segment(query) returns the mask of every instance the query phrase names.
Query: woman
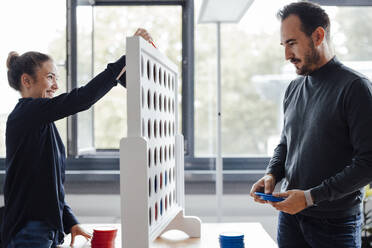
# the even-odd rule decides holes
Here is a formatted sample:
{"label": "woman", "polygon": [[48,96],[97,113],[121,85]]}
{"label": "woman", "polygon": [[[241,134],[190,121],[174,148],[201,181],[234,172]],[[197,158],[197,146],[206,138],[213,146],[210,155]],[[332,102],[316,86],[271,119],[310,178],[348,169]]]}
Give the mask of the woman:
{"label": "woman", "polygon": [[[4,247],[28,247],[47,248],[54,247],[63,242],[64,233],[71,233],[71,246],[76,235],[82,235],[88,239],[92,236],[85,232],[79,225],[69,206],[65,202],[64,198],[65,160],[65,149],[55,125],[54,121],[58,120],[89,108],[120,82],[125,87],[125,74],[116,80],[125,65],[125,56],[121,57],[117,62],[108,64],[107,69],[100,73],[85,86],[75,89],[70,92],[54,97],[54,93],[58,90],[56,67],[49,56],[38,52],[28,52],[20,56],[14,52],[10,52],[7,62],[9,86],[20,92],[22,97],[8,117],[6,129],[6,177],[4,187],[5,211],[3,219],[2,239]],[[135,34],[151,42],[151,38],[145,29],[138,29]]]}

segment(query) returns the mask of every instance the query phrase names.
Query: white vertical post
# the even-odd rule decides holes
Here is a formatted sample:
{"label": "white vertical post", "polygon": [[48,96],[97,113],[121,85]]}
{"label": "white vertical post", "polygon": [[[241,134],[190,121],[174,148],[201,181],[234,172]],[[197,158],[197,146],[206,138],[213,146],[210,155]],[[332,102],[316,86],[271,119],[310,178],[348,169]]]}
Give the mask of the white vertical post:
{"label": "white vertical post", "polygon": [[217,21],[217,133],[216,166],[216,186],[217,208],[217,218],[218,222],[221,222],[222,214],[222,205],[223,183],[223,171],[222,148],[222,142],[221,137],[222,139],[221,122],[221,83],[221,27],[221,23]]}

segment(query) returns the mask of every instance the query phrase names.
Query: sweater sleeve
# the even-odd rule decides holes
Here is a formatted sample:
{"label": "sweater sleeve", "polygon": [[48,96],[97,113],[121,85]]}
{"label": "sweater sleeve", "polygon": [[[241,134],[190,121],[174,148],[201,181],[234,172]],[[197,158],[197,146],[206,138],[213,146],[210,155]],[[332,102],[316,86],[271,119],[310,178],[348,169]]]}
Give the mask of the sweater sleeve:
{"label": "sweater sleeve", "polygon": [[63,211],[63,222],[64,232],[67,234],[69,234],[71,230],[71,228],[75,225],[80,223],[77,220],[77,219],[72,212],[71,208],[66,204],[65,205]]}
{"label": "sweater sleeve", "polygon": [[351,164],[335,175],[325,180],[319,185],[311,189],[311,194],[315,204],[325,200],[331,201],[339,199],[358,190],[367,184],[372,181],[372,133],[371,129],[372,125],[372,87],[370,82],[367,79],[361,78],[360,79],[354,80],[345,95],[344,102],[344,106],[340,106],[343,110],[347,123],[349,131],[350,142],[353,148],[354,155]]}
{"label": "sweater sleeve", "polygon": [[285,175],[284,170],[285,172],[285,163],[287,152],[287,144],[285,135],[283,129],[281,136],[280,142],[279,145],[275,148],[273,156],[270,161],[268,166],[266,170],[266,174],[272,174],[274,177],[276,182],[280,182]]}
{"label": "sweater sleeve", "polygon": [[123,74],[119,80],[115,80],[126,63],[124,55],[119,60],[114,63],[110,63],[105,70],[92,79],[89,83],[82,87],[73,89],[71,92],[62,94],[53,98],[39,98],[32,101],[33,106],[31,108],[36,111],[30,111],[28,119],[38,125],[52,122],[88,109],[107,93],[115,86],[119,83],[125,87],[125,81],[126,73]]}

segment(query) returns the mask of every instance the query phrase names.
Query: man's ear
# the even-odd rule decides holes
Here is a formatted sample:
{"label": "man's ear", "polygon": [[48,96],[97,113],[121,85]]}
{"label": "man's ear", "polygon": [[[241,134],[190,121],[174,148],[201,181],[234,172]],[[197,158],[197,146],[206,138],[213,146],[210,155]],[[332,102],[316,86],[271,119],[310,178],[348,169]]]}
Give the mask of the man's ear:
{"label": "man's ear", "polygon": [[33,80],[31,76],[29,74],[25,73],[24,72],[21,76],[21,85],[27,89],[31,87],[32,80]]}
{"label": "man's ear", "polygon": [[326,38],[325,35],[326,37],[326,33],[324,29],[325,28],[319,27],[317,28],[316,28],[312,34],[312,37],[315,47],[319,46]]}

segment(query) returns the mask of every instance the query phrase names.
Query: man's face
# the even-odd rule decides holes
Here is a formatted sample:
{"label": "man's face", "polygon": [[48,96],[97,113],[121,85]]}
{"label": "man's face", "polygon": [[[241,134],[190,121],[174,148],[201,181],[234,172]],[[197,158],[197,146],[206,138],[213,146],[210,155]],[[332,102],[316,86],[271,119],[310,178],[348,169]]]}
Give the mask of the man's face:
{"label": "man's face", "polygon": [[320,58],[319,53],[315,48],[314,44],[312,39],[304,33],[301,29],[301,22],[297,15],[290,15],[282,21],[281,26],[281,45],[283,45],[285,49],[285,59],[293,63],[296,69],[296,73],[299,75],[306,75],[317,69],[317,64]]}

